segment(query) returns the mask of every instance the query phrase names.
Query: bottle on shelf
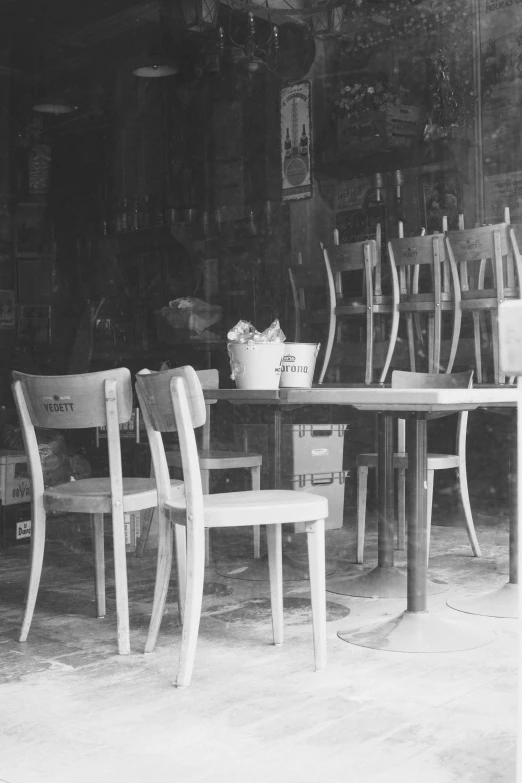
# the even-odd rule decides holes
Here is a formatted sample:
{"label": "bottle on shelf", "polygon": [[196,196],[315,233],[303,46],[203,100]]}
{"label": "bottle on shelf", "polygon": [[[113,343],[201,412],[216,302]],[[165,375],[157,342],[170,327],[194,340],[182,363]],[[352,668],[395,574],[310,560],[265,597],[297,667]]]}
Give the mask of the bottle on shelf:
{"label": "bottle on shelf", "polygon": [[149,224],[150,214],[149,195],[145,195],[145,196],[141,202],[139,213],[139,228],[148,228]]}
{"label": "bottle on shelf", "polygon": [[131,230],[135,231],[140,228],[139,221],[139,201],[137,196],[134,196],[131,201],[131,210],[130,219],[131,217],[130,226]]}
{"label": "bottle on shelf", "polygon": [[303,123],[303,129],[302,134],[300,138],[299,150],[301,157],[306,157],[308,154],[308,138],[306,132],[305,126]]}
{"label": "bottle on shelf", "polygon": [[121,204],[121,209],[120,216],[121,226],[120,231],[124,232],[128,231],[130,223],[129,216],[128,202],[127,198],[123,198]]}
{"label": "bottle on shelf", "polygon": [[285,157],[288,158],[291,156],[292,150],[292,144],[289,133],[289,128],[286,128],[286,136],[284,144]]}

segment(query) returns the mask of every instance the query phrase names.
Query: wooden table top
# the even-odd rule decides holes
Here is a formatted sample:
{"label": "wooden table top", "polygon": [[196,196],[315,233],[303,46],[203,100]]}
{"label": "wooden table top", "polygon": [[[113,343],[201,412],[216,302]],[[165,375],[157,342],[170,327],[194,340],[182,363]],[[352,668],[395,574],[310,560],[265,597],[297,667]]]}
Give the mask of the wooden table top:
{"label": "wooden table top", "polygon": [[237,404],[264,404],[280,406],[291,405],[347,405],[360,410],[389,411],[394,412],[425,412],[471,410],[481,407],[516,407],[518,395],[516,386],[501,386],[477,387],[470,389],[395,389],[372,386],[331,386],[323,385],[306,389],[281,388],[277,390],[260,390],[222,389],[205,391],[205,397],[209,399],[224,400]]}

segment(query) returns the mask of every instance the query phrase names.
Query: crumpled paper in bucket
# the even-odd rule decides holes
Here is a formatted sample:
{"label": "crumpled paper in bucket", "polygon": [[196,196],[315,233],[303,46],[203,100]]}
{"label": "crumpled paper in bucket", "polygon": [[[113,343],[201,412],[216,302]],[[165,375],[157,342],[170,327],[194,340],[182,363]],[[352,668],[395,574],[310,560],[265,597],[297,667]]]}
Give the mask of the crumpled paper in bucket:
{"label": "crumpled paper in bucket", "polygon": [[[268,343],[282,343],[287,339],[280,326],[278,319],[275,319],[269,327],[262,332],[258,332],[250,322],[241,320],[228,332],[227,337],[229,344],[234,343],[245,343],[249,344]],[[230,359],[231,373],[231,379],[235,380],[237,374],[241,373],[244,368],[235,360],[229,348],[228,350]]]}

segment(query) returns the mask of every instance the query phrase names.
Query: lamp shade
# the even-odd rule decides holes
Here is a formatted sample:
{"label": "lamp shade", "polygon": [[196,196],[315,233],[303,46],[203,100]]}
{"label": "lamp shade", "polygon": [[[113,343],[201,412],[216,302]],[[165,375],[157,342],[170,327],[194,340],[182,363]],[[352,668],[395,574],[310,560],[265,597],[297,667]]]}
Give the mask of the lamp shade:
{"label": "lamp shade", "polygon": [[165,58],[149,58],[138,65],[133,69],[133,73],[137,76],[143,78],[159,78],[174,75],[179,72],[178,66],[172,61],[168,60]]}
{"label": "lamp shade", "polygon": [[52,95],[45,95],[36,100],[32,107],[33,110],[40,113],[56,115],[66,114],[74,112],[78,107],[62,96]]}
{"label": "lamp shade", "polygon": [[179,72],[179,67],[171,53],[174,48],[174,43],[167,33],[161,33],[148,42],[144,52],[135,61],[133,69],[134,75],[143,78],[160,78],[174,75]]}

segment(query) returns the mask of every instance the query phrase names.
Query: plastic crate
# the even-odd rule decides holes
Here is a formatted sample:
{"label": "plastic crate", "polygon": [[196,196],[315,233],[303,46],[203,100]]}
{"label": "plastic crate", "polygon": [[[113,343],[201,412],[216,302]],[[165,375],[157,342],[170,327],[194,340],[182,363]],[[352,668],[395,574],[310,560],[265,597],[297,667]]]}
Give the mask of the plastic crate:
{"label": "plastic crate", "polygon": [[[342,471],[286,476],[285,481],[287,488],[322,495],[328,499],[329,513],[325,523],[325,529],[329,530],[343,528],[345,478],[349,475],[349,471]],[[292,525],[294,533],[305,533],[305,523],[296,523]]]}
{"label": "plastic crate", "polygon": [[288,475],[298,475],[337,472],[341,471],[343,466],[344,437],[347,425],[343,424],[284,424],[282,430],[282,473]]}
{"label": "plastic crate", "polygon": [[32,490],[28,470],[27,458],[24,452],[9,450],[0,450],[0,503],[4,506],[14,505],[30,501],[32,497]]}

